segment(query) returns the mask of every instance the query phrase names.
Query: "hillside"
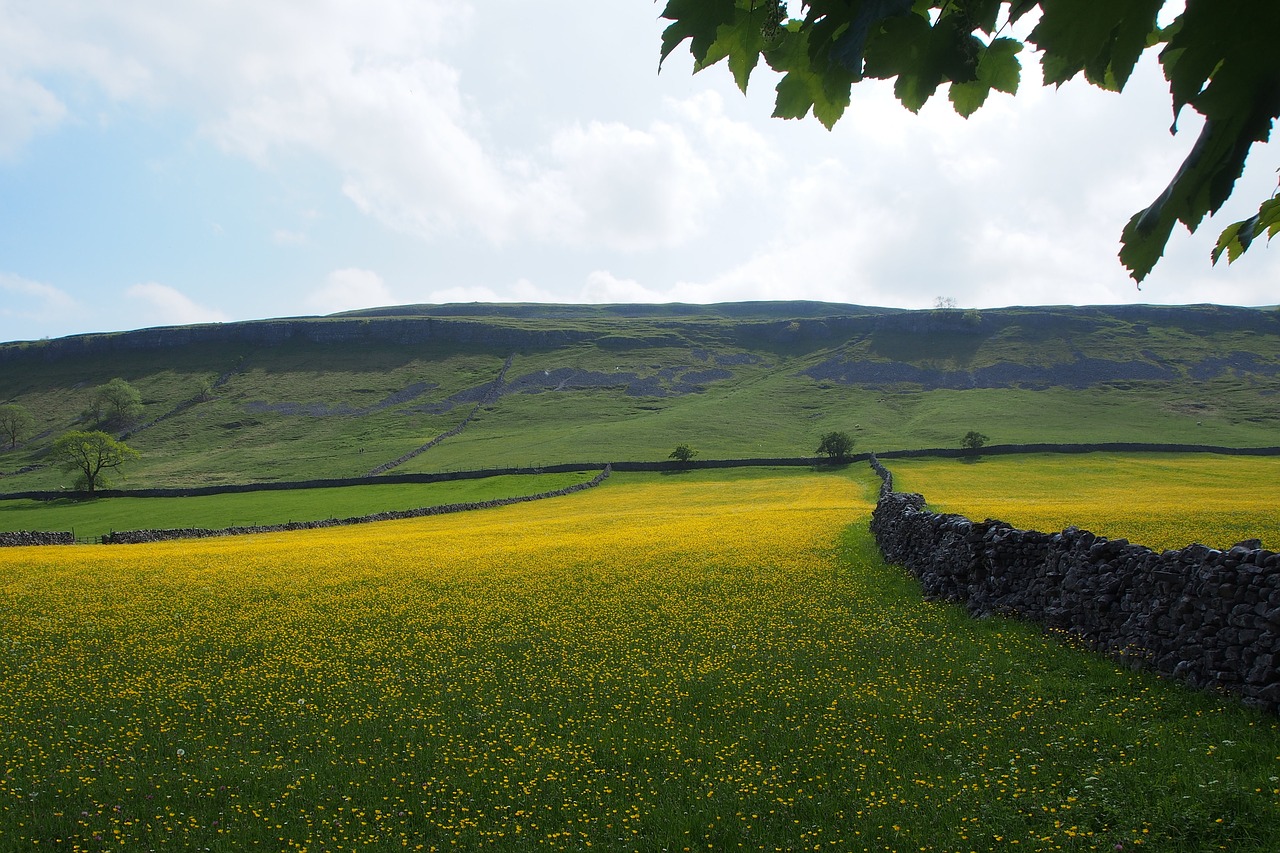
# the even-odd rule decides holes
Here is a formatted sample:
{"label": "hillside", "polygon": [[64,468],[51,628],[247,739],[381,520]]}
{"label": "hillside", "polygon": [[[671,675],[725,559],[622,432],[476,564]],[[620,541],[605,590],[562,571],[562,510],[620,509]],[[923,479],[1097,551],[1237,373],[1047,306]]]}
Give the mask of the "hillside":
{"label": "hillside", "polygon": [[689,443],[705,458],[810,454],[825,430],[848,430],[862,450],[954,445],[971,428],[998,442],[1163,441],[1248,447],[1277,444],[1280,428],[1280,317],[1276,311],[1215,306],[1051,308],[907,311],[821,303],[584,306],[496,305],[403,306],[337,315],[156,329],[0,345],[0,401],[20,403],[35,415],[38,433],[15,449],[0,451],[0,492],[58,487],[67,476],[45,462],[50,441],[76,424],[92,388],[118,375],[141,390],[146,412],[126,433],[143,458],[116,482],[120,486],[177,485],[363,475],[401,458],[443,434],[447,437],[393,470],[404,472],[584,461],[664,458],[677,443]]}

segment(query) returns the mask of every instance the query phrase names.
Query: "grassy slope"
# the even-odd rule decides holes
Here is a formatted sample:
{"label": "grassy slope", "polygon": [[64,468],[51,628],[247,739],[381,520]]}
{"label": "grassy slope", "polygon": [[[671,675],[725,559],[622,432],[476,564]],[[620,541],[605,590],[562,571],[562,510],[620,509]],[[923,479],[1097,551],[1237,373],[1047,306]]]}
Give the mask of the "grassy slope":
{"label": "grassy slope", "polygon": [[[0,399],[15,399],[33,411],[45,434],[0,457],[0,491],[56,488],[68,479],[59,470],[41,466],[51,437],[73,427],[92,387],[120,375],[142,390],[146,421],[160,417],[222,375],[227,379],[206,401],[131,438],[143,460],[116,480],[120,486],[174,485],[359,475],[401,455],[460,423],[473,406],[468,401],[434,414],[419,409],[493,381],[507,356],[515,355],[508,380],[565,367],[617,375],[712,369],[717,357],[752,357],[756,363],[726,365],[733,377],[704,383],[701,393],[635,397],[620,387],[509,394],[483,409],[465,431],[412,461],[403,471],[424,471],[577,461],[664,458],[677,443],[690,443],[704,458],[809,454],[826,430],[849,430],[862,450],[953,445],[971,428],[1000,443],[1043,441],[1168,441],[1245,446],[1275,444],[1280,421],[1275,402],[1280,380],[1264,374],[1227,375],[1211,380],[1109,382],[1082,389],[1068,387],[932,390],[909,384],[873,387],[812,378],[801,373],[827,361],[907,365],[924,369],[971,371],[1007,364],[1045,367],[1082,357],[1142,365],[1185,364],[1232,352],[1251,352],[1264,364],[1280,363],[1280,337],[1216,321],[1213,311],[1165,312],[1182,320],[1164,326],[1088,309],[984,312],[977,328],[931,312],[886,313],[894,328],[873,327],[855,309],[790,305],[798,319],[786,321],[783,308],[728,306],[688,317],[669,307],[653,316],[621,317],[616,307],[559,306],[560,318],[534,317],[530,306],[518,306],[476,328],[570,332],[589,341],[563,346],[504,346],[499,335],[487,345],[203,344],[145,352],[27,362],[0,372]],[[430,383],[430,391],[396,405],[362,412],[416,383]],[[345,407],[357,413],[317,416],[280,411],[288,403],[297,409]],[[849,317],[814,318],[814,314],[847,309]]]}

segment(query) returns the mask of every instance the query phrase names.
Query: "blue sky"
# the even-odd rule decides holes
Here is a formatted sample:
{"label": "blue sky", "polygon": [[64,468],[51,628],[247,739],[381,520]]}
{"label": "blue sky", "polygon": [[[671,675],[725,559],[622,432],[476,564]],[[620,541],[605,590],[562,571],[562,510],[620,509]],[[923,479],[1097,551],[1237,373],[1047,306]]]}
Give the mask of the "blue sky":
{"label": "blue sky", "polygon": [[1233,267],[1210,267],[1207,254],[1220,227],[1251,212],[1276,187],[1277,145],[1256,146],[1235,199],[1193,236],[1177,230],[1165,258],[1139,292],[1115,259],[1121,227],[1164,188],[1199,130],[1189,115],[1173,138],[1166,86],[1150,56],[1121,97],[1074,82],[1057,91],[1041,89],[1034,55],[1024,54],[1024,86],[1017,98],[997,96],[968,122],[954,115],[942,96],[913,117],[878,83],[859,84],[851,110],[836,128],[770,119],[773,79],[761,72],[744,98],[721,66],[693,76],[683,55],[657,73],[661,4],[567,0],[554,6],[495,0],[479,4],[425,0],[312,0],[83,3],[79,0],[0,0],[0,341],[168,324],[324,313],[373,305],[453,301],[686,302],[797,298],[927,308],[941,295],[973,308],[1017,304],[1189,303],[1275,304],[1280,273],[1276,252],[1259,245]]}

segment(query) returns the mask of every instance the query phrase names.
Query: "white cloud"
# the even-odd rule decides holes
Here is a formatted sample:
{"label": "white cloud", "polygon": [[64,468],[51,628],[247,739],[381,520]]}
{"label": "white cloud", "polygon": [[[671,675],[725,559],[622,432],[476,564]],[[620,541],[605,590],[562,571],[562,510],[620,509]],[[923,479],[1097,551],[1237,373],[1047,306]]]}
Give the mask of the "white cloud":
{"label": "white cloud", "polygon": [[285,229],[276,229],[272,234],[272,241],[276,244],[282,246],[299,246],[306,245],[309,240],[307,233]]}
{"label": "white cloud", "polygon": [[325,314],[362,308],[377,307],[395,304],[395,299],[379,275],[373,271],[356,268],[346,268],[333,271],[329,274],[323,287],[310,294],[306,299],[307,306],[319,313]]}
{"label": "white cloud", "polygon": [[[424,275],[440,286],[414,301],[688,301],[806,298],[921,308],[944,294],[964,305],[1162,300],[1274,301],[1275,263],[1259,245],[1236,267],[1211,269],[1205,257],[1214,231],[1253,210],[1225,211],[1191,240],[1180,230],[1141,296],[1115,259],[1120,228],[1163,189],[1194,141],[1191,114],[1171,139],[1167,83],[1149,55],[1122,97],[1074,81],[1058,90],[1039,87],[1037,57],[1024,52],[1023,92],[1015,98],[996,95],[968,121],[956,117],[942,92],[915,117],[898,105],[888,84],[869,80],[854,86],[852,107],[831,133],[811,118],[796,123],[768,119],[775,79],[761,67],[747,99],[738,95],[724,66],[693,76],[683,54],[654,76],[661,25],[651,7],[572,0],[554,14],[515,0],[317,0],[126,0],[113,4],[52,0],[23,4],[0,1],[0,159],[61,125],[96,125],[106,166],[136,167],[122,142],[156,127],[157,159],[180,169],[225,155],[234,174],[247,161],[262,169],[261,193],[240,208],[199,210],[200,222],[225,221],[215,260],[220,280],[261,281],[261,251],[244,234],[300,249],[270,255],[277,281],[313,281],[308,310],[334,311],[396,301],[381,277],[364,269],[337,270],[324,282],[314,275],[362,256],[397,283]],[[1256,203],[1275,186],[1275,144],[1255,149],[1239,196]],[[307,297],[271,302],[247,288],[233,300],[244,316],[258,316]],[[175,282],[192,256],[161,262],[145,275]],[[65,273],[59,281],[139,280],[135,272]],[[116,291],[84,283],[77,293],[89,304]],[[60,190],[51,184],[30,190],[41,204]],[[165,199],[175,224],[192,213]],[[162,150],[177,136],[190,157]],[[110,305],[88,316],[115,322]],[[41,274],[18,256],[8,265]],[[118,254],[143,257],[141,243]],[[574,45],[569,63],[555,48]]]}
{"label": "white cloud", "polygon": [[681,129],[661,121],[642,131],[619,123],[591,122],[584,126],[573,126],[557,133],[550,146],[551,167],[535,180],[531,196],[519,214],[524,228],[570,245],[599,245],[629,251],[680,245],[699,233],[705,211],[719,194],[712,170]]}
{"label": "white cloud", "polygon": [[29,78],[15,78],[0,68],[0,160],[14,157],[37,135],[52,128],[65,119],[67,112],[66,107],[59,98],[39,83]]}
{"label": "white cloud", "polygon": [[27,340],[46,336],[72,328],[85,320],[89,313],[83,305],[66,292],[54,286],[30,280],[16,275],[0,272],[0,334],[0,340]]}
{"label": "white cloud", "polygon": [[[89,80],[110,98],[193,111],[200,128],[224,150],[268,168],[301,154],[317,156],[339,173],[341,190],[359,210],[393,230],[430,239],[470,232],[497,244],[533,240],[563,245],[636,251],[684,245],[697,237],[728,186],[757,185],[781,160],[757,131],[726,116],[720,95],[709,92],[665,103],[666,120],[640,122],[584,120],[545,127],[521,140],[494,141],[477,104],[467,97],[459,70],[446,59],[446,48],[467,35],[468,5],[441,1],[400,0],[255,3],[243,0],[175,4],[154,0],[87,8],[67,0],[51,0],[34,14],[26,33],[42,47],[9,62],[25,73],[62,72]],[[23,85],[43,92],[29,77]]]}
{"label": "white cloud", "polygon": [[486,286],[478,285],[474,286],[459,286],[436,289],[429,292],[424,298],[425,303],[432,304],[492,303],[507,301],[514,301],[511,296]]}
{"label": "white cloud", "polygon": [[672,301],[667,295],[648,288],[631,279],[621,279],[606,271],[597,270],[589,274],[579,298],[581,302],[602,304],[625,303],[647,303]]}
{"label": "white cloud", "polygon": [[[791,157],[766,211],[774,225],[764,239],[743,239],[736,257],[703,275],[683,274],[669,295],[684,300],[807,298],[906,307],[928,307],[937,295],[954,296],[963,305],[1177,301],[1202,288],[1199,301],[1256,302],[1262,275],[1209,273],[1206,243],[1222,224],[1209,223],[1192,239],[1175,230],[1168,254],[1140,294],[1117,259],[1119,233],[1132,214],[1150,202],[1176,172],[1199,128],[1190,115],[1177,138],[1169,137],[1167,84],[1149,57],[1122,97],[1074,81],[1058,90],[1042,90],[1029,78],[1026,93],[1015,98],[995,97],[967,122],[954,114],[942,93],[916,117],[894,103],[889,86],[869,81],[856,87],[854,105],[833,133],[817,139],[797,124],[784,125]],[[1257,182],[1241,182],[1241,195],[1256,192]],[[1201,278],[1194,287],[1172,284]],[[1027,78],[1038,73],[1028,61]],[[1251,159],[1266,157],[1259,147]]]}
{"label": "white cloud", "polygon": [[619,122],[589,122],[560,129],[550,142],[548,164],[531,182],[531,196],[521,212],[533,232],[570,245],[612,248],[629,252],[671,248],[691,244],[704,233],[706,220],[729,197],[760,191],[782,160],[772,146],[747,124],[726,117],[721,96],[713,92],[705,92],[683,101],[668,99],[664,104],[671,121],[654,121],[644,130]]}
{"label": "white cloud", "polygon": [[142,306],[142,313],[134,315],[141,325],[182,325],[225,321],[229,318],[221,311],[199,304],[178,290],[166,285],[152,282],[133,285],[126,290],[126,296]]}
{"label": "white cloud", "polygon": [[690,126],[702,143],[706,158],[717,175],[731,181],[736,185],[757,189],[778,178],[778,173],[786,169],[786,160],[763,135],[750,124],[732,119],[726,114],[724,100],[718,92],[707,90],[683,100],[665,99],[666,108]]}
{"label": "white cloud", "polygon": [[15,306],[21,306],[25,303],[29,308],[33,307],[42,310],[67,310],[75,307],[76,301],[70,296],[56,287],[6,273],[0,273],[0,290],[5,291],[5,299],[0,304],[0,312],[15,313]]}

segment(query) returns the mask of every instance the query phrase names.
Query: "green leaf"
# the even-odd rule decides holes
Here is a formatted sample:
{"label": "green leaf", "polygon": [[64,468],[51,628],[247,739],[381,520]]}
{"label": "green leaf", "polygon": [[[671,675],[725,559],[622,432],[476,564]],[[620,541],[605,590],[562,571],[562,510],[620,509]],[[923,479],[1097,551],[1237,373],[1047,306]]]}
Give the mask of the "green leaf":
{"label": "green leaf", "polygon": [[1216,265],[1225,249],[1228,256],[1228,263],[1232,263],[1247,249],[1253,238],[1253,232],[1256,216],[1245,220],[1234,223],[1226,228],[1220,235],[1215,247],[1211,252],[1211,262]]}
{"label": "green leaf", "polygon": [[710,66],[727,57],[730,69],[740,90],[745,93],[751,73],[757,65],[760,55],[767,47],[762,31],[765,13],[762,6],[754,11],[738,8],[732,21],[717,28],[716,38],[698,65],[697,70]]}
{"label": "green leaf", "polygon": [[998,38],[989,45],[981,58],[978,71],[979,79],[989,84],[991,88],[1010,94],[1016,94],[1020,83],[1021,64],[1017,56],[1023,48],[1022,42],[1009,38]]}
{"label": "green leaf", "polygon": [[937,45],[938,30],[930,26],[928,21],[915,14],[886,21],[879,32],[869,39],[865,54],[865,75],[881,79],[895,78],[895,94],[905,107],[913,112],[918,112],[936,90],[944,75]]}
{"label": "green leaf", "polygon": [[878,32],[870,35],[864,54],[864,75],[880,79],[887,79],[912,71],[926,51],[932,32],[927,19],[915,14],[887,20]]}
{"label": "green leaf", "polygon": [[811,58],[806,31],[796,31],[788,29],[780,44],[764,53],[772,69],[785,73],[775,90],[777,94],[773,116],[780,118],[802,118],[811,110],[829,130],[843,114],[850,102],[850,93],[854,76],[841,66],[827,66],[823,72],[816,68]]}
{"label": "green leaf", "polygon": [[[1274,46],[1280,38],[1280,3],[1242,4],[1226,15],[1216,6],[1217,17],[1206,12],[1204,4],[1192,4],[1177,25],[1177,30],[1161,58],[1171,82],[1175,112],[1188,102],[1207,118],[1192,150],[1169,185],[1150,207],[1136,216],[1124,230],[1121,258],[1139,281],[1150,271],[1176,221],[1194,231],[1206,215],[1215,212],[1231,196],[1253,143],[1268,140],[1274,120],[1280,116],[1280,83],[1276,79]],[[1224,231],[1211,255],[1215,259],[1225,252],[1230,259],[1246,250],[1254,235],[1242,225]],[[1158,252],[1152,242],[1160,241]]]}
{"label": "green leaf", "polygon": [[978,79],[974,81],[950,84],[949,98],[958,114],[967,118],[984,104],[991,90],[995,89],[1010,94],[1016,94],[1020,79],[1021,66],[1017,56],[1023,46],[1021,42],[1006,37],[996,40],[984,50],[978,66]]}
{"label": "green leaf", "polygon": [[734,22],[738,10],[736,0],[669,0],[661,16],[674,21],[663,31],[660,66],[676,47],[686,39],[690,40],[690,51],[699,68],[706,67],[705,58],[716,40],[720,26]]}
{"label": "green leaf", "polygon": [[965,13],[974,27],[986,33],[991,33],[995,31],[1001,8],[1004,0],[968,0],[965,5]]}
{"label": "green leaf", "polygon": [[1154,267],[1162,255],[1175,223],[1175,217],[1151,217],[1151,207],[1133,215],[1122,231],[1119,259],[1130,272],[1135,281],[1141,283]]}
{"label": "green leaf", "polygon": [[1041,0],[1042,17],[1027,39],[1043,51],[1042,64],[1045,85],[1060,85],[1084,70],[1089,81],[1101,87],[1119,91],[1125,85],[1142,51],[1146,49],[1150,33],[1156,29],[1156,18],[1165,0]]}
{"label": "green leaf", "polygon": [[840,64],[857,79],[861,79],[866,41],[870,34],[885,20],[911,12],[912,0],[863,0],[847,23],[833,30],[830,51],[830,61]]}
{"label": "green leaf", "polygon": [[949,90],[949,98],[956,112],[963,117],[967,118],[979,109],[985,102],[992,88],[987,84],[978,80],[965,83],[952,83]]}
{"label": "green leaf", "polygon": [[1014,0],[1010,3],[1009,18],[1010,23],[1014,23],[1038,4],[1038,0]]}
{"label": "green leaf", "polygon": [[1255,236],[1260,236],[1264,229],[1269,240],[1280,233],[1280,198],[1273,198],[1261,204],[1258,216],[1259,221]]}
{"label": "green leaf", "polygon": [[[874,76],[891,76],[896,73],[895,93],[904,106],[917,113],[944,81],[965,84],[979,79],[980,56],[986,47],[967,30],[963,14],[947,14],[932,27],[915,16],[887,22],[881,35],[868,48],[867,74]],[[967,108],[986,99],[979,87],[962,87],[957,94],[963,108]]]}
{"label": "green leaf", "polygon": [[1236,261],[1250,246],[1254,239],[1266,233],[1268,240],[1280,232],[1280,198],[1272,198],[1263,202],[1257,214],[1247,219],[1231,224],[1221,234],[1215,247],[1211,252],[1212,263],[1216,264],[1225,250],[1230,264]]}
{"label": "green leaf", "polygon": [[1171,34],[1160,58],[1173,98],[1173,110],[1176,117],[1184,106],[1195,101],[1224,61],[1247,59],[1246,52],[1262,47],[1260,59],[1269,60],[1274,52],[1274,43],[1267,45],[1267,40],[1276,38],[1275,9],[1266,14],[1259,12],[1256,3],[1249,7],[1235,7],[1229,15],[1210,5],[1197,3],[1192,5],[1165,30]]}

